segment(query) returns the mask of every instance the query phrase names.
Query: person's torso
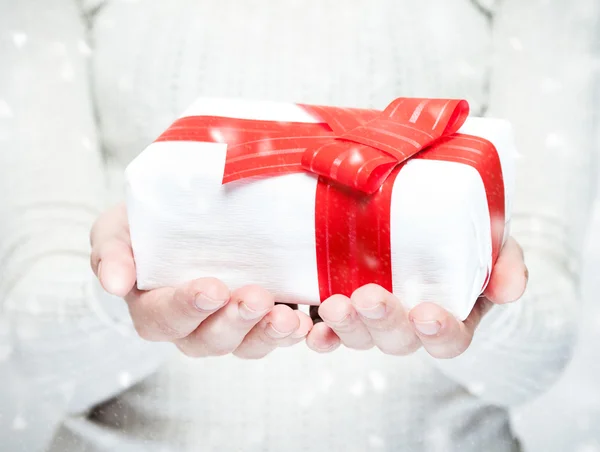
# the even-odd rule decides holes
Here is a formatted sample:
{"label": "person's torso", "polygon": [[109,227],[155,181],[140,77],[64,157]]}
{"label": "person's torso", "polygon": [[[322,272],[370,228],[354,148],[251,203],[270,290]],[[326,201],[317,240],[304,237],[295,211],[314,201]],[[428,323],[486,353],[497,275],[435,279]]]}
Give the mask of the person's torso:
{"label": "person's torso", "polygon": [[[488,65],[491,57],[491,30],[489,20],[473,0],[376,0],[371,2],[326,0],[239,1],[231,0],[123,0],[104,3],[93,15],[91,35],[94,48],[91,64],[93,87],[104,151],[115,178],[115,197],[121,196],[119,179],[123,168],[198,96],[235,97],[349,106],[383,108],[397,96],[468,98],[475,115],[485,109]],[[71,427],[72,439],[79,436],[81,450],[104,450],[299,451],[303,450],[510,451],[514,448],[505,411],[487,406],[444,376],[420,353],[409,357],[384,356],[376,351],[360,352],[341,350],[321,357],[300,344],[260,361],[245,362],[231,357],[192,361],[178,356],[155,375],[95,410],[92,424],[108,436],[96,443],[90,428]]]}

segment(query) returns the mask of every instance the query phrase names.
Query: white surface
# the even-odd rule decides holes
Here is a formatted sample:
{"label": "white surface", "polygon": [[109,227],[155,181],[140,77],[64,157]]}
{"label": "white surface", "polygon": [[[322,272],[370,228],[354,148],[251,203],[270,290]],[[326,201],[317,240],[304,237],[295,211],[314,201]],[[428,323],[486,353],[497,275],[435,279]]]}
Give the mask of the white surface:
{"label": "white surface", "polygon": [[[138,288],[145,289],[177,285],[198,277],[217,276],[232,288],[251,283],[259,284],[274,292],[280,301],[318,305],[319,299],[315,244],[314,207],[317,178],[307,174],[294,174],[235,183],[224,187],[221,182],[227,148],[225,143],[175,142],[152,143],[126,170],[130,227],[138,274]],[[391,213],[393,290],[409,307],[425,301],[438,303],[461,318],[466,318],[480,292],[491,264],[490,218],[484,187],[478,172],[470,166],[452,162],[412,160],[401,170],[393,187]],[[217,99],[199,99],[183,116],[210,115],[255,119],[303,122],[317,122],[295,104]],[[470,117],[460,132],[483,136],[496,144],[506,176],[505,196],[509,210],[514,178],[513,160],[515,153],[510,126],[504,121]],[[215,141],[228,141],[215,128]]]}

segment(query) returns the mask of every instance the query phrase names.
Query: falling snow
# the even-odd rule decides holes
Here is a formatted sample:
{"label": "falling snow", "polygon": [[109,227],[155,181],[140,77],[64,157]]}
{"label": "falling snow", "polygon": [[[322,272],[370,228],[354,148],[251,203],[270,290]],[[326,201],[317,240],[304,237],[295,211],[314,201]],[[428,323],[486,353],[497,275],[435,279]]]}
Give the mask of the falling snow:
{"label": "falling snow", "polygon": [[323,377],[321,381],[320,388],[323,393],[325,393],[329,392],[335,381],[333,374],[329,373],[326,373]]}
{"label": "falling snow", "polygon": [[562,147],[565,143],[565,139],[564,138],[561,134],[555,132],[547,135],[545,142],[546,146],[554,148],[558,147]]}
{"label": "falling snow", "polygon": [[425,450],[432,452],[446,452],[452,449],[452,442],[449,433],[445,428],[441,427],[437,427],[430,430],[427,434],[427,440],[428,446]]}
{"label": "falling snow", "polygon": [[28,37],[26,33],[22,32],[14,32],[12,35],[12,39],[14,44],[17,48],[21,48],[27,43],[28,39]]}
{"label": "falling snow", "polygon": [[575,448],[575,452],[600,452],[600,445],[596,442],[595,441],[591,443],[585,443],[581,445],[576,449]]}
{"label": "falling snow", "polygon": [[358,165],[364,161],[364,159],[358,148],[353,148],[350,153],[349,162],[354,165]]}
{"label": "falling snow", "polygon": [[557,92],[558,91],[562,88],[562,83],[559,81],[555,79],[548,77],[544,78],[540,85],[542,92],[548,93],[548,94]]}
{"label": "falling snow", "polygon": [[5,100],[1,99],[0,100],[0,119],[4,119],[11,118],[14,116],[13,112],[11,108]]}
{"label": "falling snow", "polygon": [[65,56],[67,53],[67,45],[63,42],[59,41],[55,41],[55,42],[50,43],[50,48],[53,54],[57,55],[58,56]]}
{"label": "falling snow", "polygon": [[25,419],[22,416],[18,415],[13,420],[11,426],[13,430],[22,431],[20,430],[25,430],[27,427],[27,423]]}
{"label": "falling snow", "polygon": [[62,66],[60,74],[64,81],[71,81],[74,79],[75,75],[75,71],[73,67],[70,63],[66,63]]}
{"label": "falling snow", "polygon": [[511,46],[515,51],[519,51],[519,52],[523,50],[523,46],[521,41],[520,39],[516,37],[513,37],[509,39],[509,42]]}
{"label": "falling snow", "polygon": [[356,397],[361,397],[365,392],[365,386],[363,382],[359,381],[357,381],[349,387],[349,393]]}
{"label": "falling snow", "polygon": [[480,382],[471,382],[473,383],[469,384],[468,389],[471,393],[475,395],[479,395],[483,393],[485,391],[485,387],[484,383]]}
{"label": "falling snow", "polygon": [[387,386],[386,380],[384,376],[381,372],[373,370],[369,374],[369,379],[373,388],[376,392],[380,393],[384,392]]}
{"label": "falling snow", "polygon": [[370,446],[374,448],[383,448],[385,445],[384,439],[379,436],[373,435],[370,435],[368,441]]}
{"label": "falling snow", "polygon": [[298,399],[298,402],[301,407],[306,408],[310,407],[314,402],[315,400],[317,395],[313,389],[304,389],[306,390],[300,392]]}
{"label": "falling snow", "polygon": [[88,44],[84,40],[80,40],[79,42],[78,40],[77,48],[80,53],[85,56],[89,56],[92,52],[91,53],[91,49]]}
{"label": "falling snow", "polygon": [[82,137],[81,142],[82,146],[86,149],[92,149],[92,141],[87,137]]}
{"label": "falling snow", "polygon": [[0,363],[7,361],[11,355],[13,351],[13,348],[7,345],[0,345]]}
{"label": "falling snow", "polygon": [[209,133],[211,137],[215,142],[220,143],[224,143],[226,142],[222,133],[220,129],[212,128],[211,128]]}
{"label": "falling snow", "polygon": [[121,372],[118,376],[118,380],[120,385],[123,387],[127,387],[131,384],[132,380],[131,374],[128,372]]}

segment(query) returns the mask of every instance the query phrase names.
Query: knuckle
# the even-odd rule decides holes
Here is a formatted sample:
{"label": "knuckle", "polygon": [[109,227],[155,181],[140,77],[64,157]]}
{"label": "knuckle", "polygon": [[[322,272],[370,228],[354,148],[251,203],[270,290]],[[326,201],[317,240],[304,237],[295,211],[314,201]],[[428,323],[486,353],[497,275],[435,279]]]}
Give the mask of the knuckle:
{"label": "knuckle", "polygon": [[369,283],[360,287],[354,291],[351,298],[372,298],[378,296],[384,296],[385,291],[382,287],[373,283]]}

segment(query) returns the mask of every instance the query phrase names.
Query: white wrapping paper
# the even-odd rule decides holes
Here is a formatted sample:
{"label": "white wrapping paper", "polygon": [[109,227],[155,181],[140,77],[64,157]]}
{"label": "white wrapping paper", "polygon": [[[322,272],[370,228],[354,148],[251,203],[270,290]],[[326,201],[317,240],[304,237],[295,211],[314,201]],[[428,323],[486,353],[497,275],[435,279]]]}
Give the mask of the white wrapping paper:
{"label": "white wrapping paper", "polygon": [[[319,295],[315,243],[315,198],[317,179],[309,174],[293,174],[221,185],[227,149],[226,143],[183,142],[155,142],[143,151],[126,169],[128,214],[139,288],[143,290],[180,284],[195,278],[209,276],[219,278],[232,288],[252,283],[261,285],[275,293],[277,300],[290,303],[319,304]],[[461,319],[466,318],[480,293],[491,264],[490,218],[482,179],[474,168],[459,163],[427,160],[410,160],[401,171],[393,184],[391,212],[391,235],[393,291],[408,308],[423,302],[436,302]],[[203,115],[294,122],[318,122],[296,104],[216,99],[200,99],[182,116]],[[495,144],[500,157],[505,187],[507,238],[514,183],[514,161],[516,154],[511,126],[503,120],[468,118],[460,132],[483,137]],[[215,130],[215,140],[220,142],[219,131]]]}

